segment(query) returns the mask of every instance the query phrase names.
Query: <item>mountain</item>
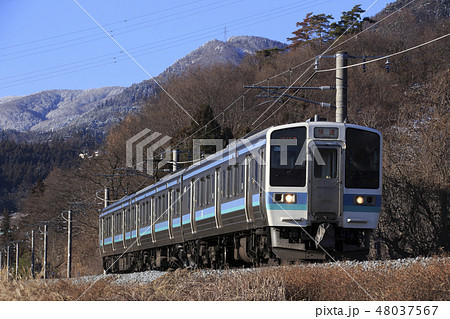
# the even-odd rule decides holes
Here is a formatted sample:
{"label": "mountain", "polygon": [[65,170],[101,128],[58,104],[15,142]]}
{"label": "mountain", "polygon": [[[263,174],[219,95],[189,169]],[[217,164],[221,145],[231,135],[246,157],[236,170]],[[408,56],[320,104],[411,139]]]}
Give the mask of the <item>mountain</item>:
{"label": "mountain", "polygon": [[[144,99],[159,92],[159,88],[153,80],[147,80],[127,88],[119,87],[106,87],[97,89],[81,90],[51,90],[20,97],[6,97],[0,98],[0,130],[12,130],[22,132],[33,132],[37,133],[54,132],[80,132],[91,131],[104,133],[107,127],[111,124],[121,120],[130,112],[137,110]],[[239,64],[247,54],[253,54],[257,51],[276,47],[285,48],[286,44],[259,37],[245,36],[232,37],[227,41],[211,40],[176,62],[155,78],[161,84],[166,82],[170,77],[178,76],[191,67],[203,67],[218,63]]]}
{"label": "mountain", "polygon": [[118,87],[107,87],[103,88],[86,90],[55,90],[45,91],[21,97],[10,97],[0,98],[0,127],[5,130],[9,129],[22,132],[33,131],[55,131],[68,126],[78,117],[84,117],[94,108],[100,103],[104,102],[123,91],[124,88]]}
{"label": "mountain", "polygon": [[230,38],[225,42],[214,39],[206,43],[194,51],[177,61],[160,75],[163,78],[167,78],[168,75],[179,75],[191,66],[202,67],[218,63],[238,65],[246,55],[249,54],[255,54],[256,52],[264,49],[277,48],[281,49],[286,47],[286,44],[264,38],[252,36],[235,36]]}

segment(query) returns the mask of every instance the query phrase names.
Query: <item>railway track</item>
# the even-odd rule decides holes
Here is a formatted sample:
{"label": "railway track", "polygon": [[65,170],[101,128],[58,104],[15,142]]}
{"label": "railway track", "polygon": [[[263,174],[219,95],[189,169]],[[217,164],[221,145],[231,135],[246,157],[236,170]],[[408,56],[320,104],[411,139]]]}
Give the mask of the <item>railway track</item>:
{"label": "railway track", "polygon": [[[364,271],[387,271],[409,267],[415,265],[422,266],[426,266],[432,262],[441,261],[444,263],[450,263],[450,257],[419,257],[415,258],[411,258],[391,260],[357,261],[342,261],[332,262],[302,263],[294,265],[284,266],[270,266],[271,268],[294,267],[311,269],[315,267],[322,268],[331,268],[349,270],[353,268],[357,268]],[[145,285],[172,271],[161,271],[151,270],[147,271],[121,274],[110,274],[94,276],[87,276],[71,279],[76,282],[85,283],[93,283],[102,279],[110,279],[112,283],[120,286],[135,285]],[[238,268],[221,270],[205,269],[191,270],[195,275],[202,276],[228,274],[226,275],[240,274],[248,272],[256,272],[260,269],[265,269],[269,267],[255,268]]]}

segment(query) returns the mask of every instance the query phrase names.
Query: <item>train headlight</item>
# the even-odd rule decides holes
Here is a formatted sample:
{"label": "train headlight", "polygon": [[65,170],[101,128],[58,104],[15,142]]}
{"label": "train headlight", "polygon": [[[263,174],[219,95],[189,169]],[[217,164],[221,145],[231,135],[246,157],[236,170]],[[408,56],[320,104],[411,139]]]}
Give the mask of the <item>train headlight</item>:
{"label": "train headlight", "polygon": [[285,194],[284,197],[284,202],[289,204],[294,203],[296,202],[296,198],[295,194]]}
{"label": "train headlight", "polygon": [[291,204],[296,203],[296,194],[289,194],[275,193],[273,196],[273,201],[276,203],[280,203]]}
{"label": "train headlight", "polygon": [[364,202],[364,197],[360,196],[359,195],[356,199],[356,203],[360,205],[362,205]]}

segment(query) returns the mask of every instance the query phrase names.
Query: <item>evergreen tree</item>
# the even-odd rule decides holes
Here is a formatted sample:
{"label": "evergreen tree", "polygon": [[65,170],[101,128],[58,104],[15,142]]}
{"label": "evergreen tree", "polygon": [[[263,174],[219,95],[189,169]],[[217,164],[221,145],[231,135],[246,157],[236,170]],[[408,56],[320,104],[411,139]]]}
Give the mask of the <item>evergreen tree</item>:
{"label": "evergreen tree", "polygon": [[319,39],[321,43],[328,41],[329,37],[330,19],[334,18],[330,15],[321,14],[317,15],[312,15],[312,13],[308,13],[305,18],[302,22],[297,22],[296,26],[300,28],[292,33],[296,36],[286,39],[293,42],[288,48],[295,48],[301,45],[307,44],[314,40]]}
{"label": "evergreen tree", "polygon": [[365,12],[362,8],[360,4],[354,6],[350,11],[346,11],[342,12],[342,17],[341,15],[340,21],[332,23],[330,26],[329,35],[332,38],[337,38],[345,33],[348,34],[355,34],[361,32],[363,28],[363,23],[366,22],[373,23],[374,21],[368,18],[361,19],[361,14]]}

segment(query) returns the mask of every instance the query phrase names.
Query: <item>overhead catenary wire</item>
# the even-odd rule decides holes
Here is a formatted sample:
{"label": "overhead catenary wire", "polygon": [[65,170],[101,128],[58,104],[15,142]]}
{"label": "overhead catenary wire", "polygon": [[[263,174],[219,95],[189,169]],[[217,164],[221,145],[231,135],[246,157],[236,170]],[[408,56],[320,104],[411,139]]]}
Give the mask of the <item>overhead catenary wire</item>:
{"label": "overhead catenary wire", "polygon": [[[138,46],[130,49],[129,51],[135,58],[165,50],[188,43],[192,42],[192,40],[199,40],[204,39],[208,36],[213,35],[217,35],[223,32],[223,25],[206,28],[202,28],[200,33],[197,31],[184,34],[151,43]],[[41,80],[87,70],[108,65],[122,61],[127,60],[127,58],[121,56],[124,52],[116,52],[97,57],[100,59],[104,56],[106,62],[100,60],[98,65],[94,63],[83,64],[80,70],[73,66],[66,70],[73,70],[68,72],[56,73],[60,71],[49,72],[40,76],[34,76],[32,81],[28,79],[15,80],[13,84],[9,81],[4,83],[0,83],[0,88],[5,88],[12,87]],[[231,30],[236,30],[253,25],[265,22],[268,19],[260,20],[274,15],[280,16],[280,12],[272,12],[259,18],[259,14],[235,20],[233,21],[244,21],[242,22],[233,24],[227,23],[227,27],[231,28],[236,27]],[[45,70],[29,72],[18,75],[0,78],[2,80],[38,73]],[[51,69],[73,65],[75,63],[84,63],[85,61],[94,59],[96,58],[88,58],[80,61],[49,68]],[[0,60],[1,63],[12,59],[21,58],[38,54],[36,53],[32,53],[20,56],[15,56],[11,58]],[[78,43],[75,45],[79,45],[98,40],[99,38]],[[48,49],[37,53],[51,52],[55,49]],[[181,38],[184,40],[175,42],[174,44],[172,40]],[[258,20],[253,23],[247,23],[255,16],[254,20]],[[155,45],[155,44],[167,42],[167,44]],[[68,48],[72,45],[68,45],[61,48]],[[283,10],[288,12],[284,14],[291,14],[292,12]],[[149,45],[150,49],[143,49]],[[210,29],[212,31],[205,32],[203,31]],[[325,1],[319,4],[330,2]],[[313,0],[309,3],[315,3]]]}
{"label": "overhead catenary wire", "polygon": [[[3,50],[9,49],[14,47],[18,47],[30,44],[42,42],[72,35],[86,32],[96,30],[98,30],[97,26],[75,31],[57,35],[24,42],[15,44],[8,46],[4,47],[0,47],[0,51]],[[177,6],[164,9],[150,13],[141,15],[139,16],[121,19],[117,21],[105,24],[103,25],[108,27],[114,25],[119,24],[144,17],[155,15],[162,12],[168,11],[172,11],[181,7],[187,6],[196,3],[204,1],[205,0],[199,0],[195,1],[182,4],[178,4]],[[7,0],[10,1],[15,1],[13,0]]]}
{"label": "overhead catenary wire", "polygon": [[[380,20],[371,25],[367,28],[349,38],[342,42],[335,44],[340,37],[333,42],[328,49],[327,49],[320,55],[325,55],[329,51],[338,47],[351,40],[355,39],[363,33],[369,30],[395,14],[398,14],[402,10],[417,0],[412,0],[407,3],[397,10],[389,14]],[[175,145],[175,147],[183,143],[192,137],[199,132],[205,127],[211,123],[215,120],[234,105],[239,99],[243,98],[248,93],[250,89],[248,89],[240,96],[215,117],[210,121],[193,133]],[[292,71],[310,62],[314,61],[316,57],[314,57],[295,66],[291,67],[287,70],[265,79],[252,85],[257,86],[267,81],[288,73],[292,73]],[[252,132],[254,131],[264,123],[284,106],[289,100],[288,98],[282,105],[277,108],[272,114],[251,131]],[[293,86],[314,64],[309,66],[307,70],[289,86]],[[315,71],[305,83],[307,83],[316,75]],[[365,12],[366,12],[378,1],[374,1]],[[279,98],[274,101],[270,107],[272,107],[275,103],[279,101]],[[212,130],[208,131],[208,133],[216,129],[218,128],[213,128]],[[250,110],[245,110],[246,113]],[[254,108],[250,109],[253,110]]]}
{"label": "overhead catenary wire", "polygon": [[152,76],[150,74],[128,51],[115,39],[111,35],[85,8],[76,0],[72,1],[77,4],[83,12],[85,12],[94,23],[98,25],[113,42],[122,49],[122,51],[126,53],[129,57],[140,69],[144,71],[144,72],[154,83],[158,85],[163,92],[179,107],[198,125],[200,124],[189,114],[189,113],[171,94],[166,91],[156,79]]}
{"label": "overhead catenary wire", "polygon": [[[342,69],[347,69],[376,62],[382,60],[390,58],[397,55],[403,54],[408,52],[422,47],[433,43],[441,40],[449,36],[450,36],[450,32],[446,34],[441,36],[412,47],[390,54],[371,60],[367,60],[362,62],[342,67]],[[335,71],[338,69],[336,68],[332,68],[330,69],[318,70],[317,73],[321,73]]]}
{"label": "overhead catenary wire", "polygon": [[[379,20],[369,26],[360,32],[345,40],[339,43],[336,43],[336,41],[331,45],[327,51],[333,50],[352,40],[356,38],[362,34],[373,28],[385,20],[391,17],[391,16],[400,12],[405,8],[417,0],[411,0],[400,8]],[[276,78],[292,71],[310,62],[314,61],[316,57],[312,58],[292,67],[287,70],[284,71],[274,75],[268,78],[270,80]],[[263,80],[261,81],[254,84],[255,85],[259,85],[263,83],[267,80]]]}

